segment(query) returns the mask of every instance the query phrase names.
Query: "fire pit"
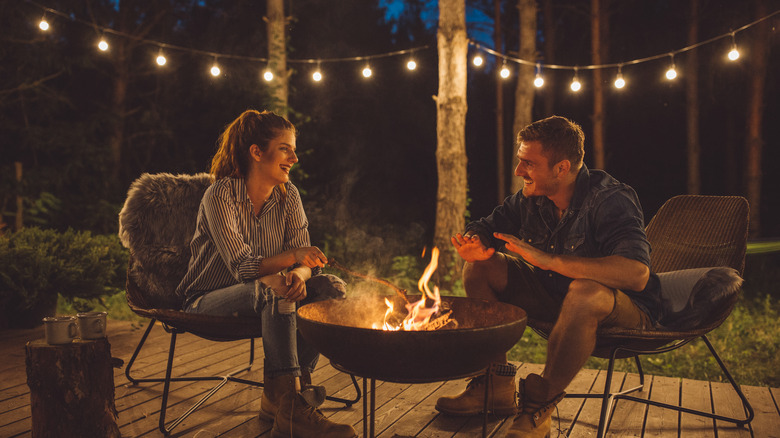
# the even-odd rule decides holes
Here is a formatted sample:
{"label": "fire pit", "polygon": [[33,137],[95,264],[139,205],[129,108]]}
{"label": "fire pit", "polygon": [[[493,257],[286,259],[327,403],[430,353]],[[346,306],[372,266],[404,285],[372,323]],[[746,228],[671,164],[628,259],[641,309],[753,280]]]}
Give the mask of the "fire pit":
{"label": "fire pit", "polygon": [[[433,331],[388,331],[371,327],[377,321],[382,321],[387,309],[384,299],[393,297],[373,296],[360,299],[330,300],[308,304],[298,309],[298,328],[302,336],[314,346],[337,367],[361,377],[400,383],[418,383],[449,380],[482,374],[494,357],[509,350],[521,337],[526,325],[525,310],[509,304],[461,297],[441,297],[442,305],[452,310],[451,318],[458,322]],[[409,296],[410,301],[419,300],[419,296]]]}

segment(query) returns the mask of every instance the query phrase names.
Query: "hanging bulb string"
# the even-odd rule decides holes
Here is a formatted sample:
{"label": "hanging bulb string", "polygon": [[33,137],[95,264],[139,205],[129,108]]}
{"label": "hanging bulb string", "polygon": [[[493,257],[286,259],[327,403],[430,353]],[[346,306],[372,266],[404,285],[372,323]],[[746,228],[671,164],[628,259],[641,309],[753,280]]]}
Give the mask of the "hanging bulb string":
{"label": "hanging bulb string", "polygon": [[[637,59],[615,63],[578,66],[576,67],[568,65],[550,64],[542,64],[542,68],[561,70],[591,70],[615,68],[619,66],[634,65],[668,57],[670,54],[673,55],[689,51],[725,38],[734,38],[735,34],[756,25],[761,22],[780,14],[779,10],[721,35],[672,51]],[[469,44],[480,50],[490,54],[505,61],[511,61],[522,65],[537,66],[540,62],[537,60],[531,61],[503,54],[470,39]]]}
{"label": "hanging bulb string", "polygon": [[[120,31],[98,25],[92,22],[87,21],[40,4],[32,0],[26,0],[26,2],[42,9],[46,12],[62,17],[74,22],[92,27],[106,34],[110,34],[130,39],[138,42],[156,46],[162,49],[173,50],[212,57],[227,59],[261,62],[268,62],[269,58],[222,53],[181,46],[140,37]],[[368,55],[344,57],[301,59],[287,59],[287,63],[310,64],[357,61],[366,61],[376,59],[399,56],[409,54],[431,48],[430,44],[422,46],[382,53]]]}

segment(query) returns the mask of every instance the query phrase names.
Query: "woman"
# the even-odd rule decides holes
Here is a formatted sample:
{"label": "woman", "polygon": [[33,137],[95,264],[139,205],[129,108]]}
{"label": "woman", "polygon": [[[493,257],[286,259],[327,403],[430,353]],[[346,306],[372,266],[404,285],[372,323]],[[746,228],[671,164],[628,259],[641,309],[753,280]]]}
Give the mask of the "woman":
{"label": "woman", "polygon": [[353,427],[330,422],[300,394],[301,387],[311,383],[311,375],[319,354],[297,336],[296,315],[287,308],[289,304],[344,297],[343,283],[337,277],[317,275],[328,260],[319,249],[310,245],[307,220],[297,188],[289,181],[289,172],[297,161],[295,128],[287,119],[267,111],[247,110],[229,124],[218,140],[219,148],[212,161],[210,172],[216,180],[205,192],[199,208],[196,231],[190,246],[192,254],[187,273],[176,290],[185,296],[184,311],[194,313],[258,317],[262,325],[265,365],[260,417],[274,422],[273,435],[291,437],[357,437]]}

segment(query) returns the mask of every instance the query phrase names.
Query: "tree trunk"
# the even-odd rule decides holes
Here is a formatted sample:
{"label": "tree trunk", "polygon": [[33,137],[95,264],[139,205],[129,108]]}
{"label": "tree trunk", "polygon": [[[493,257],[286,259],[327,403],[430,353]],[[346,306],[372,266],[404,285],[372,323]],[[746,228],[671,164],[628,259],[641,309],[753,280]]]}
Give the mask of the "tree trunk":
{"label": "tree trunk", "polygon": [[[16,198],[15,226],[14,231],[20,231],[23,227],[23,197],[21,192],[17,191]],[[15,172],[15,179],[17,183],[17,187],[22,188],[23,170],[23,163],[19,161],[14,162]]]}
{"label": "tree trunk", "polygon": [[[543,6],[544,60],[546,64],[551,64],[555,61],[554,56],[556,44],[556,28],[553,9],[553,0],[543,0]],[[554,115],[554,108],[555,87],[550,76],[544,80],[548,84],[545,88],[543,103],[543,116],[548,117]]]}
{"label": "tree trunk", "polygon": [[114,379],[109,342],[105,338],[93,341],[85,341],[77,340],[70,344],[60,345],[49,345],[43,339],[26,343],[26,362],[27,382],[30,389],[30,399],[33,437],[120,437],[120,432],[116,422],[117,414],[114,396]]}
{"label": "tree trunk", "polygon": [[267,14],[265,18],[267,23],[268,51],[269,56],[268,69],[274,74],[274,79],[269,83],[273,100],[272,110],[287,118],[288,110],[288,105],[289,81],[290,73],[287,68],[286,61],[286,38],[285,34],[286,20],[284,13],[284,0],[267,0]]}
{"label": "tree trunk", "polygon": [[460,263],[450,242],[450,237],[464,228],[467,194],[467,161],[465,143],[465,124],[467,108],[466,92],[467,78],[467,53],[468,45],[465,15],[465,0],[439,0],[439,26],[437,34],[439,61],[439,90],[436,98],[437,110],[437,160],[438,182],[436,218],[434,237],[434,245],[440,248],[439,276],[441,288],[451,291],[453,282],[460,276]]}
{"label": "tree trunk", "polygon": [[[535,89],[532,85],[534,77],[534,66],[521,64],[518,69],[515,96],[515,105],[513,127],[513,136],[532,121]],[[517,4],[519,16],[519,58],[526,60],[536,60],[537,7],[536,0],[518,0]],[[512,193],[522,189],[522,178],[512,178]],[[514,149],[514,142],[510,148]],[[514,165],[518,164],[513,160]]]}
{"label": "tree trunk", "polygon": [[[593,141],[594,167],[600,169],[606,169],[605,146],[605,112],[603,70],[598,68],[593,70],[593,85],[594,91],[592,120],[593,124]],[[609,0],[591,0],[591,27],[592,61],[593,65],[601,65],[607,57],[608,20],[605,10]]]}
{"label": "tree trunk", "polygon": [[[127,113],[127,92],[129,84],[131,67],[129,63],[130,55],[135,43],[126,38],[118,38],[114,44],[112,62],[114,72],[113,76],[111,109],[112,115],[112,123],[108,141],[109,145],[111,165],[109,174],[113,175],[115,179],[114,184],[121,184],[123,172],[122,167],[122,151],[123,147]],[[125,33],[130,33],[130,18],[126,1],[119,1],[119,10],[118,31]],[[110,186],[110,181],[106,178],[106,184]]]}
{"label": "tree trunk", "polygon": [[[687,188],[688,194],[699,194],[701,190],[700,165],[700,143],[699,120],[699,99],[698,76],[698,50],[692,50],[686,53],[687,63],[685,75],[686,79],[687,137],[687,151],[688,165]],[[698,43],[699,17],[699,0],[691,0],[690,7],[690,20],[688,36],[688,45]]]}
{"label": "tree trunk", "polygon": [[[506,152],[505,151],[504,120],[503,89],[503,80],[500,78],[496,78],[496,149],[497,157],[496,161],[497,189],[497,203],[501,203],[506,196],[506,179],[507,171],[505,161]],[[503,47],[501,25],[501,0],[494,0],[494,47],[496,51],[503,53]]]}
{"label": "tree trunk", "polygon": [[[746,168],[745,175],[747,195],[750,207],[750,216],[749,235],[754,238],[760,236],[761,222],[760,215],[761,201],[762,170],[761,166],[763,143],[762,133],[763,121],[764,96],[768,58],[769,56],[770,20],[765,20],[757,24],[754,30],[754,40],[750,51],[752,63],[750,70],[749,96],[747,122],[746,155]],[[767,14],[765,2],[760,0],[754,0],[756,17],[762,17]]]}

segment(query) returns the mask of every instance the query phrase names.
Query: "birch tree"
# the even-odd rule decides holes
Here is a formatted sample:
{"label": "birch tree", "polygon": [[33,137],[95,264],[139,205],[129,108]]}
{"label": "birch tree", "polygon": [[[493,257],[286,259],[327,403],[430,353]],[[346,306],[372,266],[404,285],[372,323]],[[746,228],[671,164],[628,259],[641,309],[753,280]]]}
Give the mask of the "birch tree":
{"label": "birch tree", "polygon": [[467,77],[467,53],[468,45],[465,14],[465,0],[439,0],[439,20],[437,33],[439,81],[438,94],[435,98],[437,109],[437,149],[436,154],[438,183],[434,243],[441,251],[440,267],[438,271],[452,273],[451,278],[440,277],[441,288],[450,290],[460,268],[456,264],[455,252],[450,241],[451,236],[462,231],[465,225],[465,218],[467,194],[467,184],[465,136],[465,126],[467,107],[466,93]]}
{"label": "birch tree", "polygon": [[286,24],[286,18],[284,12],[284,0],[267,0],[267,10],[265,19],[267,26],[268,48],[268,69],[273,75],[273,80],[269,81],[273,101],[272,110],[287,118],[288,108],[289,84],[290,73],[287,68],[286,43],[286,36],[285,32]]}
{"label": "birch tree", "polygon": [[[519,66],[515,94],[515,103],[513,127],[513,136],[532,121],[532,113],[535,89],[531,85],[534,78],[534,66],[522,64]],[[537,22],[537,7],[536,0],[518,0],[517,6],[519,15],[519,59],[532,60],[537,58],[536,44]],[[522,178],[512,178],[512,193],[522,189]]]}

